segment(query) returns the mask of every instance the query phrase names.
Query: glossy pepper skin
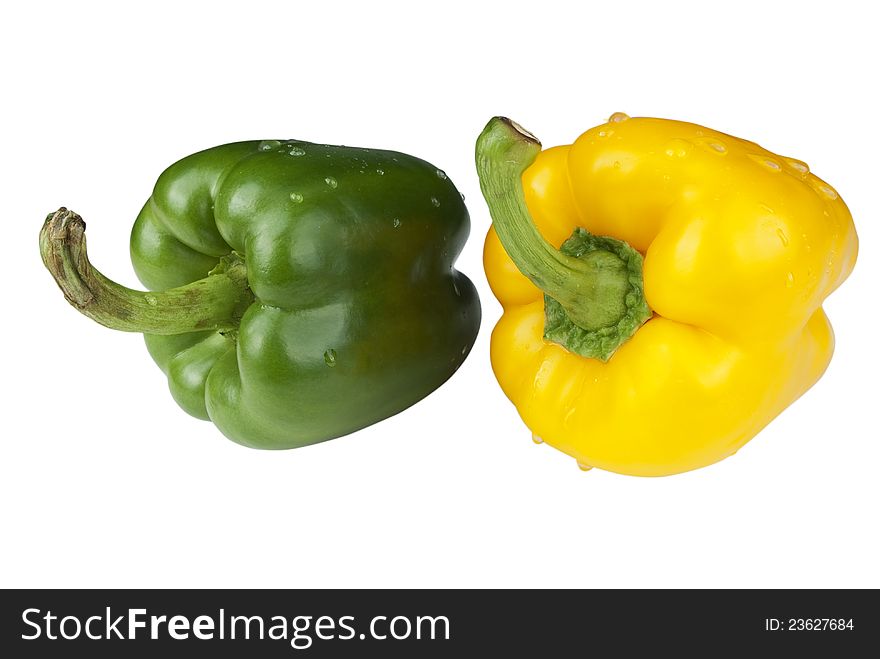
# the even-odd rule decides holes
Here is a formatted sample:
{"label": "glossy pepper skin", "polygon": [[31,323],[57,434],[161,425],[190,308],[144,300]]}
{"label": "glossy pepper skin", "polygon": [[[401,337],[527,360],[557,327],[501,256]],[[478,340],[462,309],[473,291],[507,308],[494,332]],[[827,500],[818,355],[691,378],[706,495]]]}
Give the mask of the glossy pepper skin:
{"label": "glossy pepper skin", "polygon": [[[395,152],[273,140],[228,144],[190,155],[164,171],[134,225],[130,246],[135,272],[149,291],[160,291],[158,307],[171,303],[160,295],[187,290],[201,281],[218,288],[223,277],[238,283],[225,298],[240,297],[220,319],[198,318],[177,328],[156,321],[154,328],[120,327],[117,317],[105,325],[144,331],[149,353],[167,376],[173,398],[191,416],[212,420],[227,437],[246,446],[269,449],[295,448],[350,433],[405,409],[437,388],[462,364],[474,342],[480,322],[480,305],[473,284],[452,266],[469,232],[469,217],[461,195],[444,173],[423,160]],[[76,242],[56,227],[54,240],[59,244]]]}
{"label": "glossy pepper skin", "polygon": [[[596,467],[625,474],[648,476],[668,475],[706,466],[733,454],[820,378],[831,360],[834,341],[831,326],[820,305],[852,271],[859,245],[849,210],[837,193],[800,161],[776,155],[751,142],[689,123],[616,114],[606,123],[586,131],[574,144],[543,150],[535,139],[493,119],[480,140],[493,130],[504,139],[530,144],[522,163],[521,188],[531,220],[549,244],[558,248],[579,226],[596,235],[614,237],[643,254],[643,295],[653,314],[605,360],[584,357],[545,337],[545,300],[541,290],[511,260],[493,227],[485,240],[484,262],[489,284],[505,310],[492,335],[491,359],[498,381],[538,441],[543,441],[576,458],[582,468]],[[488,191],[490,207],[498,202],[498,192]]]}

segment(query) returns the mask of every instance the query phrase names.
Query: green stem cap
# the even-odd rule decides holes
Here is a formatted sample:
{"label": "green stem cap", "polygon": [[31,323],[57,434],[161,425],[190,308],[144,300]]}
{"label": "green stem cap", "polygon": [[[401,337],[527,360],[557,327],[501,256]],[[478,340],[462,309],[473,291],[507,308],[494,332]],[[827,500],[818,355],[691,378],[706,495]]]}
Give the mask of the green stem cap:
{"label": "green stem cap", "polygon": [[92,266],[86,253],[85,223],[79,215],[63,207],[47,217],[40,234],[39,242],[42,260],[71,305],[100,324],[117,330],[164,335],[169,335],[208,330],[237,329],[242,313],[255,299],[248,285],[246,267],[242,259],[235,253],[221,259],[217,267],[205,278],[183,286],[160,292],[143,292],[127,288],[108,279]]}
{"label": "green stem cap", "polygon": [[643,262],[641,254],[623,241],[611,237],[595,236],[579,227],[558,250],[546,241],[533,223],[525,201],[522,176],[541,150],[541,144],[533,135],[506,117],[494,117],[476,140],[476,162],[482,191],[488,205],[495,229],[504,248],[519,270],[545,293],[545,337],[580,355],[605,361],[653,315],[644,297],[642,272]]}

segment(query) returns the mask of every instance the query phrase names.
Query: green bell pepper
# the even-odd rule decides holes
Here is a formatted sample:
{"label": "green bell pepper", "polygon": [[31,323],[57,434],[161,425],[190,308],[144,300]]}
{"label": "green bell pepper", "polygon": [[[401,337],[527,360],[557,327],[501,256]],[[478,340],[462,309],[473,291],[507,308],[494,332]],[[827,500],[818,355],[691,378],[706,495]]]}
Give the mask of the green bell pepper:
{"label": "green bell pepper", "polygon": [[165,170],[133,226],[130,248],[135,272],[150,293],[125,288],[106,278],[87,261],[83,219],[63,208],[47,218],[39,239],[43,260],[71,304],[84,314],[110,328],[144,333],[149,353],[167,376],[173,398],[192,416],[213,421],[228,438],[250,447],[278,449],[299,447],[351,433],[407,408],[440,386],[463,363],[473,344],[480,324],[480,304],[473,284],[452,266],[469,233],[469,217],[461,195],[443,172],[421,159],[396,152],[275,140],[234,143],[195,153]]}

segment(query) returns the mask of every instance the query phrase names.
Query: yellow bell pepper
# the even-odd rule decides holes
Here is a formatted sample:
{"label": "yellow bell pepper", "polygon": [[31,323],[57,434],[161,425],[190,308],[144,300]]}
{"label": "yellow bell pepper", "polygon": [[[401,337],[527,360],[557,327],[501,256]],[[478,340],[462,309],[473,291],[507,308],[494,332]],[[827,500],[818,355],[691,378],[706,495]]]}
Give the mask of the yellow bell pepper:
{"label": "yellow bell pepper", "polygon": [[489,284],[505,310],[492,335],[491,358],[496,378],[535,437],[575,458],[583,469],[595,467],[625,474],[651,476],[674,474],[706,466],[733,454],[820,378],[833,355],[833,332],[820,304],[850,275],[859,244],[849,210],[835,190],[811,173],[805,162],[773,154],[753,143],[690,123],[616,114],[569,145],[542,150],[536,138],[513,122],[497,116],[489,123],[477,142],[477,168],[493,222],[485,243],[484,262]]}

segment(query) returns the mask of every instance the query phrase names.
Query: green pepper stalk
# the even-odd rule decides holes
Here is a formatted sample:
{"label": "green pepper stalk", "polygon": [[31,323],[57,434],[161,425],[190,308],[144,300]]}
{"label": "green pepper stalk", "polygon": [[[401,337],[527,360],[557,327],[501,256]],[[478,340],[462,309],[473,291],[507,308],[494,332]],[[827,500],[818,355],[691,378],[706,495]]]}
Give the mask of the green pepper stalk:
{"label": "green pepper stalk", "polygon": [[244,311],[255,299],[248,285],[246,265],[235,253],[226,257],[205,278],[186,285],[159,292],[141,292],[117,284],[100,273],[89,261],[86,248],[85,223],[78,214],[63,207],[48,216],[40,233],[39,241],[42,260],[71,305],[90,318],[111,329],[161,335],[172,335],[208,330],[236,329]]}

